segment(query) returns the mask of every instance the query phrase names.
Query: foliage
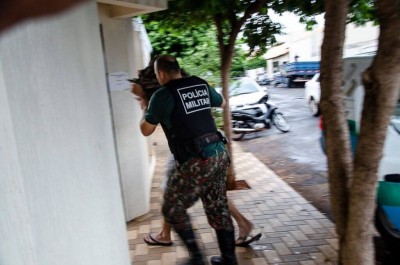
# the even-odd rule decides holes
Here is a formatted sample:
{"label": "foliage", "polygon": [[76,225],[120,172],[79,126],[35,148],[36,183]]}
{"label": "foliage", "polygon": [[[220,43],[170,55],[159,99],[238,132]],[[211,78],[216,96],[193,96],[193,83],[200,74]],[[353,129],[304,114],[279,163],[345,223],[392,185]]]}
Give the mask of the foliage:
{"label": "foliage", "polygon": [[[149,37],[153,47],[153,51],[152,56],[162,54],[170,54],[177,57],[184,70],[190,74],[199,76],[207,80],[213,86],[221,86],[220,81],[220,59],[217,40],[215,39],[216,31],[214,25],[198,25],[190,27],[186,29],[174,29],[168,28],[166,29],[162,27],[162,22],[149,20],[148,16],[144,16],[143,19]],[[241,47],[244,41],[239,41],[236,46],[232,68],[230,73],[232,78],[244,76],[244,71],[250,69],[265,67],[265,60],[261,57],[248,56],[248,52]]]}
{"label": "foliage", "polygon": [[358,25],[362,25],[370,21],[372,21],[376,24],[378,23],[376,19],[376,11],[374,5],[374,1],[372,0],[352,0],[351,3],[350,8],[350,12],[348,16],[348,22],[352,22]]}
{"label": "foliage", "polygon": [[258,56],[256,57],[249,58],[245,61],[244,62],[244,68],[247,70],[259,68],[264,67],[265,69],[266,65],[266,62],[264,58],[260,56]]}
{"label": "foliage", "polygon": [[[162,27],[165,29],[171,29],[176,30],[187,29],[194,26],[209,25],[215,22],[216,15],[224,19],[222,26],[224,44],[228,43],[231,30],[232,22],[238,22],[243,16],[246,10],[254,5],[254,1],[246,0],[222,0],[194,1],[177,0],[168,2],[169,7],[168,10],[151,14],[144,20],[162,21]],[[256,51],[263,52],[267,47],[275,42],[274,34],[279,34],[281,29],[280,24],[274,23],[269,19],[267,6],[263,6],[257,13],[246,20],[242,29],[244,42],[248,45],[251,51]]]}

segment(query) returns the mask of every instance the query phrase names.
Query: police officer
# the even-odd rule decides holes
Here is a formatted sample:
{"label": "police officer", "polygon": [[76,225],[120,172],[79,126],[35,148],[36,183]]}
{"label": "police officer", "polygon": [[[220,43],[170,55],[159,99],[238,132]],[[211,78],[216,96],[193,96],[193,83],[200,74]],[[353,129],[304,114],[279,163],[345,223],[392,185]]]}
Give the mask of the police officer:
{"label": "police officer", "polygon": [[190,264],[205,264],[204,259],[195,239],[187,209],[193,205],[200,197],[210,225],[216,230],[221,257],[212,257],[211,264],[237,264],[235,253],[234,228],[227,204],[226,183],[226,175],[229,164],[229,159],[222,135],[218,132],[211,113],[211,107],[219,107],[225,104],[224,98],[209,87],[206,81],[194,76],[182,78],[179,64],[173,56],[167,55],[161,55],[155,62],[155,71],[157,79],[162,87],[153,94],[140,126],[142,134],[146,136],[150,135],[155,131],[156,126],[160,123],[167,138],[170,149],[174,156],[176,164],[168,181],[164,195],[163,214],[166,220],[174,229],[183,241],[190,252]]}

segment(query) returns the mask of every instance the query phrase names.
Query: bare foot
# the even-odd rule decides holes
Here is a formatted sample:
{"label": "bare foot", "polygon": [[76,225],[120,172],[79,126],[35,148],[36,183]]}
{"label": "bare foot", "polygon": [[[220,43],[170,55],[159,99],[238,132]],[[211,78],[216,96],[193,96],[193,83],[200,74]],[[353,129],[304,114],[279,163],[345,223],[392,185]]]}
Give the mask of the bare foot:
{"label": "bare foot", "polygon": [[143,239],[148,245],[153,245],[168,246],[172,245],[172,242],[170,236],[166,236],[161,232],[158,234],[154,233],[150,233],[146,235],[145,236]]}
{"label": "bare foot", "polygon": [[250,235],[253,228],[253,224],[249,221],[246,219],[244,220],[238,224],[239,230],[239,238],[243,238],[245,239]]}

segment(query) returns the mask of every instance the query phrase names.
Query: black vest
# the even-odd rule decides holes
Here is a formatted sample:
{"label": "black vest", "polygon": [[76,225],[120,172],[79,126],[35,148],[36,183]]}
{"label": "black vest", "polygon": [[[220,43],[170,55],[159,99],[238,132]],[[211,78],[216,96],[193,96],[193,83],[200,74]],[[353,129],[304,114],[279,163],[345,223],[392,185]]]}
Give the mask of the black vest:
{"label": "black vest", "polygon": [[175,105],[171,118],[172,128],[166,132],[167,137],[171,151],[175,154],[174,149],[178,146],[187,145],[191,145],[193,140],[204,135],[217,132],[217,129],[211,113],[211,108],[210,89],[207,82],[200,78],[193,76],[172,80],[164,85],[174,97]]}

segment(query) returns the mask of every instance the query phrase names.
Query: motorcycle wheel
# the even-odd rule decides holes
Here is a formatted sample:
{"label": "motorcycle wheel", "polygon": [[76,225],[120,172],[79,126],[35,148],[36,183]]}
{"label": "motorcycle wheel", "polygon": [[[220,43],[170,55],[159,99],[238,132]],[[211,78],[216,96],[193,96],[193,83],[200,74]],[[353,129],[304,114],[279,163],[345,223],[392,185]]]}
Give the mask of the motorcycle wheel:
{"label": "motorcycle wheel", "polygon": [[393,227],[390,223],[381,207],[378,206],[375,213],[375,225],[383,240],[387,246],[391,251],[398,251],[400,248],[400,231]]}
{"label": "motorcycle wheel", "polygon": [[238,141],[242,139],[243,139],[243,138],[245,134],[246,133],[232,133],[232,140]]}
{"label": "motorcycle wheel", "polygon": [[276,112],[272,114],[272,120],[275,125],[277,128],[279,130],[283,132],[288,132],[290,129],[290,125],[285,118],[282,113]]}

